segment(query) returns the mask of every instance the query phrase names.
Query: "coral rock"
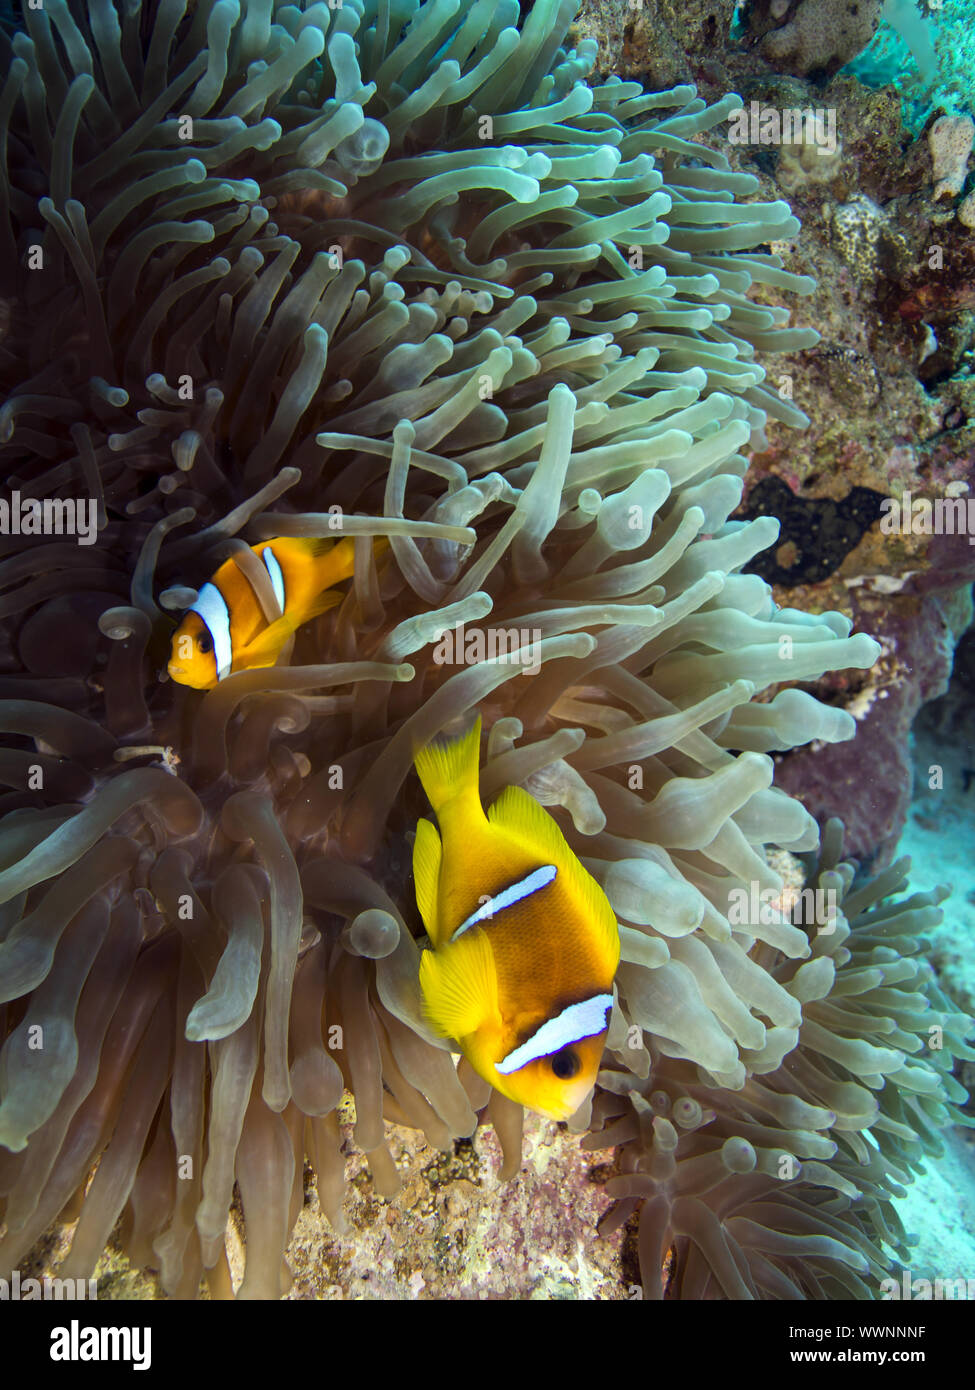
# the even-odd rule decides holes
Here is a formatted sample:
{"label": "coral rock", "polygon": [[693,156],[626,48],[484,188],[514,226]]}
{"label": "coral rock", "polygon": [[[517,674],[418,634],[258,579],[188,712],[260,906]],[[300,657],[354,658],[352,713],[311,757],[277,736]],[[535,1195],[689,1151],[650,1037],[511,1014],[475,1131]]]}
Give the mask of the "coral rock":
{"label": "coral rock", "polygon": [[881,0],[859,0],[858,4],[844,0],[754,0],[748,8],[749,31],[754,40],[760,38],[760,53],[770,64],[780,70],[803,74],[822,74],[830,76],[863,49],[873,36],[879,23],[882,8]]}
{"label": "coral rock", "polygon": [[935,183],[934,196],[936,200],[957,195],[964,185],[968,161],[975,136],[975,123],[968,115],[955,116],[943,116],[936,120],[929,133]]}

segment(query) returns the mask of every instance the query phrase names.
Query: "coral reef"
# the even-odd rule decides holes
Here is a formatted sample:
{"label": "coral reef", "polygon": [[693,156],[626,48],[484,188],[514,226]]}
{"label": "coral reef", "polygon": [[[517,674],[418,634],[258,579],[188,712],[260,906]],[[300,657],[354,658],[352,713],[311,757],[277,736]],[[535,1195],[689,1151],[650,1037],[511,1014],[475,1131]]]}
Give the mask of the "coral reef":
{"label": "coral reef", "polygon": [[973,38],[972,22],[975,9],[971,0],[886,0],[882,21],[872,42],[843,69],[873,88],[885,87],[897,93],[904,125],[915,137],[921,135],[934,116],[943,111],[956,116],[975,109],[975,75],[972,68]]}
{"label": "coral reef", "polygon": [[[836,759],[833,749],[821,749],[809,757],[801,750],[780,760],[776,783],[796,795],[813,814],[823,819],[842,807],[846,816],[846,845],[863,863],[882,868],[893,858],[906,823],[914,791],[910,734],[922,705],[943,695],[948,687],[954,647],[973,616],[968,589],[906,597],[897,605],[875,602],[868,607],[878,610],[875,627],[883,633],[884,653],[865,685],[854,693],[841,686],[835,688],[835,698],[854,712],[858,722],[856,761]],[[863,788],[862,768],[870,768],[870,786]]]}
{"label": "coral reef", "polygon": [[[773,379],[812,420],[803,434],[769,424],[769,449],[754,452],[739,517],[772,514],[783,524],[777,548],[757,557],[751,568],[772,581],[777,601],[812,611],[839,609],[883,643],[885,656],[868,678],[830,678],[806,688],[854,712],[861,734],[841,760],[827,748],[782,755],[779,777],[821,815],[841,815],[847,826],[847,852],[877,865],[892,857],[911,793],[907,738],[911,718],[921,702],[943,687],[959,625],[955,615],[975,577],[975,552],[963,536],[928,534],[921,529],[886,535],[868,521],[871,497],[945,499],[949,485],[975,487],[975,298],[975,246],[964,221],[972,194],[935,198],[937,175],[928,138],[913,140],[902,123],[902,83],[872,91],[847,74],[863,70],[857,61],[826,82],[771,72],[757,45],[744,52],[734,34],[717,35],[705,52],[694,25],[688,31],[687,70],[705,92],[719,92],[731,83],[749,106],[835,113],[837,157],[813,145],[730,143],[725,148],[733,169],[758,177],[762,197],[788,195],[803,225],[797,237],[770,246],[817,283],[806,311],[823,336],[814,349],[778,360]],[[964,107],[973,65],[966,56],[971,30],[969,0],[955,0],[917,22],[937,38],[940,64],[960,93],[955,103],[943,86],[924,86],[926,117],[914,131],[936,122],[930,103]],[[626,50],[618,57],[622,74],[656,63],[656,38],[643,55]],[[892,760],[875,754],[890,747],[900,750]]]}
{"label": "coral reef", "polygon": [[[414,746],[480,709],[488,734],[481,776],[485,800],[517,782],[548,804],[621,918],[623,953],[606,1076],[593,1103],[598,1142],[628,1145],[621,1221],[658,1181],[640,1216],[645,1292],[660,1293],[662,1242],[681,1246],[674,1279],[685,1295],[857,1291],[884,1264],[888,1196],[963,1097],[949,1070],[965,1029],[912,958],[932,904],[879,905],[900,876],[852,890],[830,932],[751,906],[753,892],[784,893],[765,846],[812,852],[819,838],[812,816],[772,783],[772,752],[851,738],[854,716],[780,684],[870,668],[879,648],[841,613],[780,608],[748,564],[777,537],[773,519],[736,520],[749,450],[767,450],[767,420],[802,426],[805,414],[768,384],[755,353],[796,353],[816,341],[776,301],[814,288],[775,252],[798,236],[798,220],[707,140],[738,102],[615,80],[589,85],[596,45],[568,39],[575,0],[539,0],[521,23],[517,1],[281,5],[277,0],[166,0],[140,7],[52,0],[3,38],[1,265],[11,315],[1,354],[0,457],[11,488],[36,499],[97,502],[98,542],[9,534],[2,546],[4,793],[0,806],[0,1268],[14,1267],[59,1216],[78,1218],[61,1273],[87,1275],[111,1237],[172,1296],[233,1290],[224,1232],[236,1190],[247,1247],[240,1298],[278,1298],[292,1281],[283,1254],[303,1206],[306,1156],[324,1214],[343,1230],[342,1092],[354,1097],[354,1138],[380,1197],[401,1186],[386,1122],[412,1127],[443,1153],[492,1122],[509,1177],[521,1162],[522,1114],[453,1060],[421,1016],[409,842],[423,803],[410,771]],[[162,679],[173,617],[226,557],[247,565],[246,537],[345,534],[358,540],[354,581],[341,606],[299,632],[289,664],[232,675],[205,695]],[[433,650],[445,626],[485,622],[541,643],[537,676],[510,658],[443,666]],[[926,1005],[944,1028],[945,1049],[921,1056],[910,1018]],[[817,883],[850,888],[831,834]],[[775,1198],[774,1155],[804,1162]],[[377,569],[372,538],[391,542]]]}
{"label": "coral reef", "polygon": [[[599,75],[622,73],[646,79],[649,84],[663,88],[699,80],[710,53],[720,52],[725,37],[731,30],[737,0],[648,0],[637,6],[622,5],[616,0],[583,0],[575,24],[575,32],[595,43],[594,68]],[[724,92],[735,84],[724,75],[714,84]]]}

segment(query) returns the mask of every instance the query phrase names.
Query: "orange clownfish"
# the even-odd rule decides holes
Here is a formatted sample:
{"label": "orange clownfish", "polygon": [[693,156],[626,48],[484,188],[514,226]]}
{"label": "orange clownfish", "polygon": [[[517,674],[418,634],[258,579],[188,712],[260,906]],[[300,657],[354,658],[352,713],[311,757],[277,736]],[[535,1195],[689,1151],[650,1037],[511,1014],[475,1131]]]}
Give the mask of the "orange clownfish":
{"label": "orange clownfish", "polygon": [[603,892],[572,852],[553,818],[523,788],[507,787],[484,814],[479,792],[480,718],[466,736],[450,742],[434,741],[415,756],[416,769],[438,819],[440,834],[429,819],[418,822],[413,861],[418,906],[432,944],[421,956],[420,983],[426,1016],[437,1033],[454,1039],[475,1070],[503,1095],[549,1118],[565,1120],[579,1108],[595,1082],[608,1028],[613,982],[621,953],[617,918]]}
{"label": "orange clownfish", "polygon": [[282,616],[269,620],[248,577],[232,557],[219,567],[211,580],[204,584],[174,634],[168,671],[172,680],[199,689],[211,689],[229,673],[274,665],[289,637],[302,625],[341,601],[345,594],[332,592],[333,586],[351,577],[354,571],[354,542],[350,537],[339,540],[278,537],[251,547],[265,567]]}

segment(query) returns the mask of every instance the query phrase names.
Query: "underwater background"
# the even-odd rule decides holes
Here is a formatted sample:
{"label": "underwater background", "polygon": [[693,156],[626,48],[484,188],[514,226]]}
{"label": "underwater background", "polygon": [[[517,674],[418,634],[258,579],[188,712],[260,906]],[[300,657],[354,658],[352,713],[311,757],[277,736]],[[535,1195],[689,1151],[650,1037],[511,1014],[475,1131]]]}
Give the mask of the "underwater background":
{"label": "underwater background", "polygon": [[[0,44],[0,785],[0,1275],[97,1277],[99,1298],[879,1299],[889,1276],[975,1283],[974,1045],[975,582],[975,4],[970,0],[475,1],[47,0],[36,8],[4,3]],[[623,955],[610,1034],[594,1097],[567,1126],[524,1111],[488,1088],[429,1028],[416,983],[423,935],[411,870],[413,832],[427,808],[411,767],[415,744],[461,726],[477,709],[484,720],[483,797],[520,784],[549,809],[620,918]],[[276,666],[237,672],[204,693],[165,676],[175,624],[220,563],[263,538],[353,536],[356,571],[340,605],[297,632]],[[443,631],[457,624],[539,634],[541,670],[437,655]],[[12,520],[23,498],[89,500],[98,535],[44,534]],[[802,916],[803,888],[836,895],[839,913]]]}

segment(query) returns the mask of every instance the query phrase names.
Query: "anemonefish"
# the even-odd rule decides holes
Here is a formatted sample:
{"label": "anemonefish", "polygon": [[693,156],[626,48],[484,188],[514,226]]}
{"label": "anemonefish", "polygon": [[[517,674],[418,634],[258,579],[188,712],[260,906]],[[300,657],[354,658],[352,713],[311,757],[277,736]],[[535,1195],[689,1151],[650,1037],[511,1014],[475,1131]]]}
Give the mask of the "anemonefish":
{"label": "anemonefish", "polygon": [[418,822],[413,861],[417,903],[433,947],[421,954],[420,985],[426,1017],[437,1033],[454,1039],[475,1070],[503,1095],[553,1119],[566,1119],[578,1109],[593,1086],[603,1051],[613,999],[612,988],[621,950],[616,916],[601,889],[572,852],[553,818],[523,788],[507,787],[484,814],[479,792],[480,719],[467,734],[456,741],[435,741],[415,754],[415,767],[438,820],[440,834],[429,819]]}
{"label": "anemonefish", "polygon": [[289,637],[302,625],[343,600],[344,592],[334,593],[334,586],[354,575],[354,542],[350,537],[339,540],[278,537],[251,547],[266,569],[281,615],[273,620],[267,616],[249,578],[233,556],[220,566],[210,581],[204,584],[173,636],[168,672],[174,681],[200,689],[210,689],[231,672],[274,665]]}

